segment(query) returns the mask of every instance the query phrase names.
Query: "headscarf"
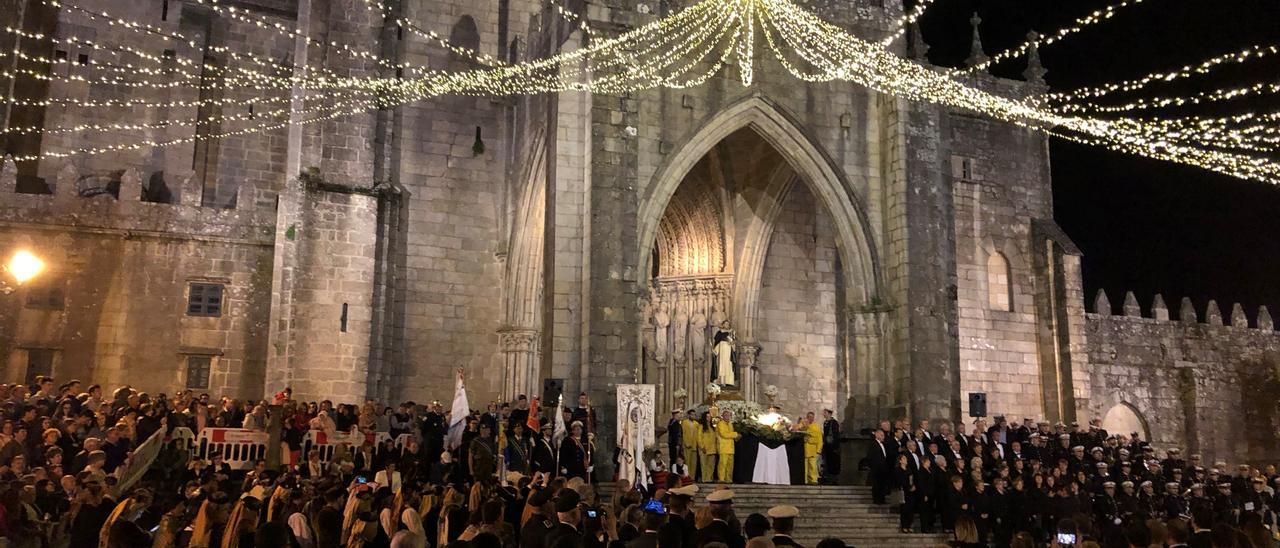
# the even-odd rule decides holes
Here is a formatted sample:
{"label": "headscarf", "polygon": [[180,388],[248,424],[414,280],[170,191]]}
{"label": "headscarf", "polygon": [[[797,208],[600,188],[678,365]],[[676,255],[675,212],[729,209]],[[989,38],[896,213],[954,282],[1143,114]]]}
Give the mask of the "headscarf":
{"label": "headscarf", "polygon": [[287,503],[291,494],[292,490],[282,487],[276,487],[269,500],[267,511],[267,521],[270,522],[276,521],[276,515],[278,511],[283,505]]}
{"label": "headscarf", "polygon": [[429,514],[434,507],[439,503],[439,497],[433,493],[422,495],[418,511],[420,516],[423,515]]}
{"label": "headscarf", "polygon": [[478,481],[472,485],[467,505],[469,513],[480,512],[482,504],[489,498],[489,489],[480,482]]}
{"label": "headscarf", "polygon": [[288,518],[287,523],[297,541],[301,548],[312,548],[314,545],[314,540],[309,523],[305,514],[301,512],[295,512]]}
{"label": "headscarf", "polygon": [[422,537],[425,543],[426,535],[419,513],[412,508],[405,508],[401,515],[401,522],[407,530]]}
{"label": "headscarf", "polygon": [[219,511],[222,504],[213,502],[206,499],[201,505],[193,522],[192,527],[192,534],[188,544],[188,548],[209,548],[214,529],[218,524],[214,522],[216,517],[214,514]]}
{"label": "headscarf", "polygon": [[398,520],[399,516],[395,514],[392,508],[388,507],[380,511],[378,520],[381,527],[388,537],[393,536],[398,529]]}
{"label": "headscarf", "polygon": [[390,548],[427,548],[426,536],[406,530],[401,530],[391,539]]}
{"label": "headscarf", "polygon": [[351,529],[361,502],[358,496],[358,491],[353,490],[348,494],[348,499],[345,505],[343,513],[343,525],[342,530],[344,535]]}
{"label": "headscarf", "polygon": [[106,548],[109,544],[111,527],[133,506],[134,500],[132,496],[123,500],[117,504],[104,523],[100,531],[99,548]]}
{"label": "headscarf", "polygon": [[242,533],[256,531],[259,514],[259,506],[260,500],[250,496],[246,496],[237,501],[227,521],[222,540],[221,548],[238,548]]}
{"label": "headscarf", "polygon": [[368,512],[360,512],[353,521],[351,530],[347,537],[346,548],[363,548],[366,543],[376,536],[377,520]]}
{"label": "headscarf", "polygon": [[160,522],[153,539],[152,548],[171,548],[176,545],[178,529],[180,528],[180,521],[185,513],[186,507],[186,503],[179,503],[176,507],[163,515]]}

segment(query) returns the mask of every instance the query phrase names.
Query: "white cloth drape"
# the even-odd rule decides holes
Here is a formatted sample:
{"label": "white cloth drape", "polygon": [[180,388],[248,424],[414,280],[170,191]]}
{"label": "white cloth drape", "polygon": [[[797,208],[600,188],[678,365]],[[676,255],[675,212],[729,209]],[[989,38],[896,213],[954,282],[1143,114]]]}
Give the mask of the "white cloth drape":
{"label": "white cloth drape", "polygon": [[785,444],[772,449],[760,443],[758,450],[753,473],[753,482],[758,483],[780,485],[790,485],[790,477],[789,461]]}

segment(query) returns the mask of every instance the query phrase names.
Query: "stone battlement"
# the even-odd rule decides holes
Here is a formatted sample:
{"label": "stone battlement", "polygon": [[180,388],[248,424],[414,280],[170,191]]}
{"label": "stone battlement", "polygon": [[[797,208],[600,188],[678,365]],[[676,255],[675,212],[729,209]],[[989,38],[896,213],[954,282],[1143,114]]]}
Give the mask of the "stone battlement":
{"label": "stone battlement", "polygon": [[276,217],[274,209],[258,201],[257,192],[250,185],[242,185],[237,192],[234,208],[202,207],[202,190],[190,176],[182,177],[178,188],[160,190],[150,187],[149,178],[157,174],[144,175],[135,168],[82,172],[68,162],[58,172],[56,181],[49,186],[52,193],[18,192],[18,171],[11,158],[5,158],[0,174],[0,223],[75,226],[80,228],[137,232],[174,233],[269,242],[273,236]]}
{"label": "stone battlement", "polygon": [[1265,305],[1259,307],[1252,323],[1240,303],[1232,303],[1229,316],[1224,316],[1215,300],[1208,301],[1204,315],[1200,315],[1188,296],[1182,298],[1176,319],[1171,319],[1170,311],[1161,294],[1155,295],[1149,308],[1149,314],[1145,315],[1133,292],[1126,292],[1121,312],[1117,314],[1104,290],[1099,290],[1093,302],[1093,310],[1088,316],[1100,318],[1105,317],[1115,317],[1156,322],[1174,322],[1184,324],[1193,324],[1240,329],[1251,329],[1263,332],[1274,333],[1275,329],[1273,319]]}

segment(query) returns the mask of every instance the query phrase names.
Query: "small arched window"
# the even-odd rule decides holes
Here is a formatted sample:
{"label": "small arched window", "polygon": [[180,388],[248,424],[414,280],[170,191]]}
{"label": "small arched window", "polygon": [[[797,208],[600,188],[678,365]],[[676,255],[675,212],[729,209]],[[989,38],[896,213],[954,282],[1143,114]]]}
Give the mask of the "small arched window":
{"label": "small arched window", "polygon": [[1008,260],[1002,253],[994,252],[988,256],[987,265],[987,274],[989,305],[992,309],[1007,311],[1013,310],[1013,290],[1011,273]]}

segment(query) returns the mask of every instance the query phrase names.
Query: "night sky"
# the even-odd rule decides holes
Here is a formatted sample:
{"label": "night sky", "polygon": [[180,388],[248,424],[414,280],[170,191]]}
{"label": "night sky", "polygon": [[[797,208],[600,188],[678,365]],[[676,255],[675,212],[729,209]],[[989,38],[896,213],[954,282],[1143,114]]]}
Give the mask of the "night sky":
{"label": "night sky", "polygon": [[[1105,289],[1115,310],[1119,311],[1125,291],[1133,290],[1146,312],[1153,294],[1162,293],[1175,319],[1180,298],[1191,297],[1202,318],[1207,301],[1215,298],[1226,320],[1232,302],[1240,302],[1253,323],[1257,305],[1264,305],[1280,321],[1280,190],[1267,183],[1240,180],[1193,168],[1121,154],[1055,139],[1051,145],[1056,220],[1084,252],[1083,275],[1089,308],[1099,287]],[[1148,0],[1120,11],[1116,16],[1040,50],[1048,83],[1055,92],[1138,77],[1154,71],[1167,71],[1250,46],[1280,44],[1280,0]],[[922,32],[930,47],[931,63],[958,67],[969,54],[969,18],[976,8],[983,20],[981,31],[988,55],[1020,43],[1030,29],[1049,33],[1096,9],[1120,2],[1045,0],[936,0],[921,20]],[[1185,80],[1183,85],[1165,84],[1122,97],[1178,95],[1226,86],[1239,87],[1263,81],[1280,83],[1280,59],[1264,58]],[[1179,115],[1216,115],[1280,111],[1280,101],[1275,94],[1260,99],[1227,101],[1214,107],[1188,107],[1145,112],[1168,117]],[[1000,64],[991,71],[999,76],[1018,77],[1026,63],[1020,58]]]}

